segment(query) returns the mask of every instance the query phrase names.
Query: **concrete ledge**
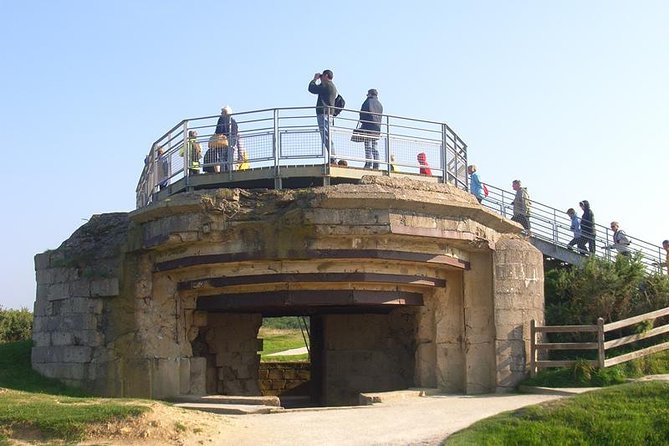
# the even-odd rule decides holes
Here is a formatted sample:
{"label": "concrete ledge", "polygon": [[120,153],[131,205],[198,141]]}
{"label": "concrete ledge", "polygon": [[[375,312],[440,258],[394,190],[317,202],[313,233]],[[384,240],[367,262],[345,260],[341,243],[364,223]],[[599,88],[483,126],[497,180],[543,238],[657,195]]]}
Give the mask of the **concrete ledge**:
{"label": "concrete ledge", "polygon": [[279,407],[260,405],[242,404],[196,403],[179,403],[174,405],[177,407],[192,410],[197,410],[219,414],[237,415],[256,414],[265,414],[283,411],[283,408]]}
{"label": "concrete ledge", "polygon": [[583,393],[596,390],[602,389],[602,387],[594,387],[572,388],[552,388],[546,387],[530,386],[520,385],[518,388],[520,392],[524,393],[535,394],[550,395],[569,396]]}
{"label": "concrete ledge", "polygon": [[241,405],[262,406],[281,407],[280,399],[276,396],[240,396],[218,395],[208,395],[204,396],[190,395],[180,395],[173,398],[170,398],[169,401],[177,403],[185,403],[215,405]]}
{"label": "concrete ledge", "polygon": [[380,403],[399,400],[403,399],[435,395],[443,393],[437,388],[409,388],[411,389],[385,392],[363,393],[359,394],[359,405],[370,405],[376,403]]}

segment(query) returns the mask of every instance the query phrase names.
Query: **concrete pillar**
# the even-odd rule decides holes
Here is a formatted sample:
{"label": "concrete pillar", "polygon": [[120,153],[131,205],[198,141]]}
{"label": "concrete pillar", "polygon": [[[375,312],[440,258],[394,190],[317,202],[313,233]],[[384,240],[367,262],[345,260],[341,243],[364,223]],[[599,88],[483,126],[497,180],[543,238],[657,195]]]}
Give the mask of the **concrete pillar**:
{"label": "concrete pillar", "polygon": [[435,290],[433,297],[435,309],[434,314],[436,354],[436,370],[437,386],[447,392],[465,392],[466,373],[465,350],[463,345],[464,335],[463,298],[463,276],[461,271],[449,271],[446,276],[447,284],[445,289]]}
{"label": "concrete pillar", "polygon": [[494,304],[495,349],[497,361],[496,370],[496,391],[501,392],[513,390],[518,383],[527,376],[529,369],[529,325],[531,318],[543,322],[544,306],[544,282],[542,254],[528,242],[522,239],[505,237],[497,242],[494,260],[494,283],[495,295]]}
{"label": "concrete pillar", "polygon": [[464,303],[463,307],[464,325],[464,341],[465,363],[465,394],[477,394],[495,391],[495,346],[494,341],[495,337],[493,297],[492,263],[492,256],[489,251],[472,253],[470,257],[470,270],[464,272]]}

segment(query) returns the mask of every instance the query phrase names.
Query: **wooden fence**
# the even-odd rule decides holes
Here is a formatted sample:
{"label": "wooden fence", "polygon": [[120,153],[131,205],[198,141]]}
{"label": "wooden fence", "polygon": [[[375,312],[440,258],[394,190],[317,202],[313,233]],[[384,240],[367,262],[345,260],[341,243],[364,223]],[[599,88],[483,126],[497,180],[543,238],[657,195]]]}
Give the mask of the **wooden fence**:
{"label": "wooden fence", "polygon": [[[669,348],[669,341],[606,359],[606,351],[610,349],[653,337],[669,332],[669,323],[644,332],[620,337],[606,341],[607,333],[661,317],[669,315],[669,307],[611,323],[604,324],[604,318],[598,318],[596,325],[537,326],[535,320],[531,320],[530,331],[530,351],[531,355],[530,362],[530,374],[534,377],[539,369],[557,367],[570,367],[579,360],[552,360],[538,359],[539,351],[562,350],[597,350],[597,359],[588,361],[591,365],[601,368],[608,367],[664,350]],[[537,336],[541,333],[596,333],[596,342],[549,343],[544,338],[541,342],[537,342]]]}

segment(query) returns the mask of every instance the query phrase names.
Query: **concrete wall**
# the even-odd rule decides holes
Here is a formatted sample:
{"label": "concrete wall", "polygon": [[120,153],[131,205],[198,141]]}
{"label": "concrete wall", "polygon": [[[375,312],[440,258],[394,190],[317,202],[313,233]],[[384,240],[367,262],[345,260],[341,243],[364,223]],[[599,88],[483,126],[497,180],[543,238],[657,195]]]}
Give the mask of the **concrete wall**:
{"label": "concrete wall", "polygon": [[311,376],[311,364],[307,362],[261,362],[259,368],[259,385],[262,395],[276,396],[293,395],[309,396],[310,392],[309,384]]}
{"label": "concrete wall", "polygon": [[[258,314],[209,314],[207,327],[202,329],[211,358],[207,365],[209,380],[208,388],[214,393],[229,395],[243,395],[248,396],[261,395],[258,383],[260,358],[258,352],[260,343],[257,337],[258,331],[262,322],[262,316]],[[210,385],[213,376],[215,380],[215,386]]]}
{"label": "concrete wall", "polygon": [[[376,291],[423,294],[424,306],[411,310],[395,310],[389,314],[323,315],[327,346],[323,357],[325,390],[331,401],[350,401],[354,392],[418,386],[438,387],[446,391],[473,393],[509,389],[526,374],[528,335],[524,328],[531,318],[543,320],[543,275],[541,254],[518,235],[521,227],[482,208],[469,194],[447,185],[365,177],[361,183],[293,191],[250,191],[231,189],[180,194],[132,213],[95,215],[57,249],[36,256],[37,294],[35,309],[33,367],[41,373],[104,395],[165,398],[179,394],[213,392],[258,394],[257,333],[260,315],[213,315],[196,309],[198,300],[244,292],[265,293],[286,290]],[[305,273],[360,274],[435,278],[442,285],[427,285],[419,280],[397,283],[371,279],[352,282],[264,282],[216,288],[209,280],[240,276]],[[374,256],[378,253],[406,253],[400,261]],[[253,261],[220,260],[250,254],[255,256]],[[350,257],[327,257],[327,252],[349,252]],[[179,287],[185,282],[196,284],[187,290]]]}
{"label": "concrete wall", "polygon": [[359,393],[403,389],[413,386],[415,341],[415,312],[410,310],[397,310],[385,315],[373,314],[333,315],[325,316],[323,333],[325,345],[324,360],[325,369],[323,395],[326,405],[357,405]]}

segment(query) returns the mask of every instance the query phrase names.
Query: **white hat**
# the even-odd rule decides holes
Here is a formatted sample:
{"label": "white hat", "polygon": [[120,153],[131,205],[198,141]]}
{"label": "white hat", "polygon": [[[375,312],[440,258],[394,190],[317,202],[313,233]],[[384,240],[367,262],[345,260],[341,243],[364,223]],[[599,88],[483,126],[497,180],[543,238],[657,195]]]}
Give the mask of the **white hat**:
{"label": "white hat", "polygon": [[232,110],[230,106],[228,105],[224,106],[221,110],[227,114],[232,114]]}

